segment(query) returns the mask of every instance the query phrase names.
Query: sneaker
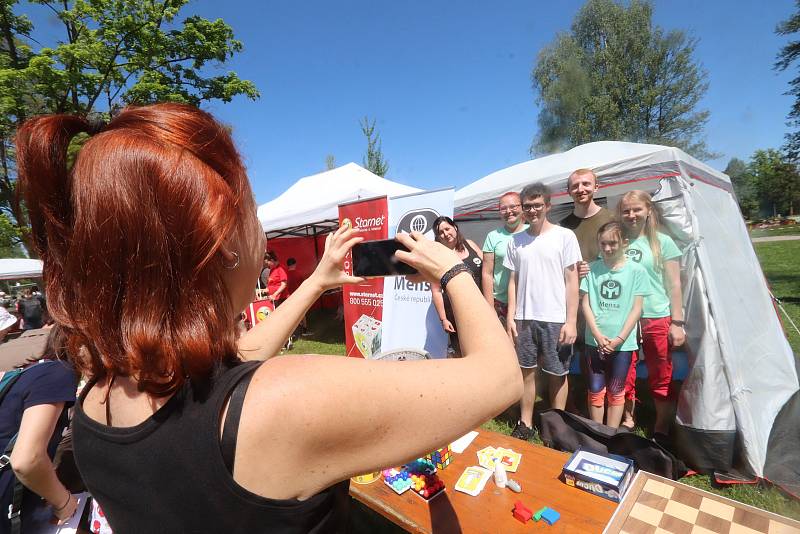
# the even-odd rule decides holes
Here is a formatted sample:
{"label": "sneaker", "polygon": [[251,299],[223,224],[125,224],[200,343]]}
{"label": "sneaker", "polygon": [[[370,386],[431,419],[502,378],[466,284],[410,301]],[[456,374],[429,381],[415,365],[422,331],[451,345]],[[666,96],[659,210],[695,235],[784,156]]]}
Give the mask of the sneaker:
{"label": "sneaker", "polygon": [[519,420],[511,434],[511,437],[522,440],[526,441],[530,439],[533,435],[533,429],[530,428],[524,423]]}
{"label": "sneaker", "polygon": [[293,342],[291,338],[289,338],[287,342],[285,347],[287,351],[291,351],[293,347]]}

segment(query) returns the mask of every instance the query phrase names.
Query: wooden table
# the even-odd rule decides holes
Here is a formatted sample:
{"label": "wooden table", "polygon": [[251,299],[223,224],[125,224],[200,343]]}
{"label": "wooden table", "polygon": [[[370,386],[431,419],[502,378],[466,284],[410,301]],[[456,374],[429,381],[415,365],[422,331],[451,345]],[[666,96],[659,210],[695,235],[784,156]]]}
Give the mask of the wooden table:
{"label": "wooden table", "polygon": [[[568,486],[558,478],[569,455],[490,431],[480,430],[478,435],[462,454],[455,454],[453,462],[446,468],[437,473],[447,486],[445,492],[426,503],[410,491],[398,496],[381,480],[365,485],[350,483],[351,496],[409,532],[422,534],[483,533],[491,534],[539,531],[551,533],[562,532],[602,532],[616,508],[616,503]],[[508,448],[522,453],[522,460],[517,472],[508,474],[522,486],[522,493],[518,494],[506,489],[498,489],[491,478],[479,496],[473,497],[454,489],[456,481],[467,466],[478,465],[477,451],[489,445]],[[520,500],[534,512],[546,505],[560,513],[561,519],[553,526],[531,520],[524,525],[512,517],[512,509],[516,500]]]}

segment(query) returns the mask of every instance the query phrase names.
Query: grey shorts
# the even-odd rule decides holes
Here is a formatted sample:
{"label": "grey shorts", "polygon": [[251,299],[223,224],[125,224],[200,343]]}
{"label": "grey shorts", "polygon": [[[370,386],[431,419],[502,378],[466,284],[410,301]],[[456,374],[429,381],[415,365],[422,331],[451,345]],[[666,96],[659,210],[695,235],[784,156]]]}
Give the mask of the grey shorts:
{"label": "grey shorts", "polygon": [[525,368],[534,368],[540,365],[542,371],[552,375],[563,376],[569,373],[573,353],[571,345],[561,346],[558,341],[563,323],[557,323],[533,320],[516,320],[517,334],[516,350],[520,367]]}

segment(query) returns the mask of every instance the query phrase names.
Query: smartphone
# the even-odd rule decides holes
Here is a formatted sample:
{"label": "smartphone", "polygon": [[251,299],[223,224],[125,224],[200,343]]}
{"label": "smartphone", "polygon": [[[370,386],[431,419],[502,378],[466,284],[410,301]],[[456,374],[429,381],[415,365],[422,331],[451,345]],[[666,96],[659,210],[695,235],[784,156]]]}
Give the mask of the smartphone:
{"label": "smartphone", "polygon": [[406,247],[394,239],[361,242],[355,245],[352,250],[353,266],[353,272],[354,276],[371,277],[378,277],[416,274],[418,270],[394,257],[397,250],[408,251]]}

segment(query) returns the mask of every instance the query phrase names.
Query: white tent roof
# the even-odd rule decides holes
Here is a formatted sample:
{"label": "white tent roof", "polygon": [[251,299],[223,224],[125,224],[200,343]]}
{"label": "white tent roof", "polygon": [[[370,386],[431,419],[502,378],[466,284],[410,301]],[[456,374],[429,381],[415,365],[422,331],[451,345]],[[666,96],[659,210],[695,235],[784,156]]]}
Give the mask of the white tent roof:
{"label": "white tent roof", "polygon": [[352,162],[334,169],[300,179],[280,196],[258,208],[258,216],[265,232],[290,228],[338,219],[338,205],[359,199],[380,196],[397,196],[419,191],[419,189],[394,182],[376,175]]}
{"label": "white tent roof", "polygon": [[580,168],[591,168],[601,179],[606,176],[622,176],[643,168],[657,168],[661,166],[674,166],[676,162],[683,162],[701,170],[719,180],[730,183],[727,176],[690,156],[677,148],[657,145],[610,141],[601,141],[578,146],[568,151],[524,162],[495,172],[456,191],[455,196],[456,215],[496,208],[498,197],[508,191],[520,191],[524,186],[534,182],[542,182],[551,186],[564,182],[573,171]]}
{"label": "white tent roof", "polygon": [[20,278],[37,278],[42,276],[43,266],[43,262],[37,259],[17,258],[0,259],[0,279],[6,280]]}

